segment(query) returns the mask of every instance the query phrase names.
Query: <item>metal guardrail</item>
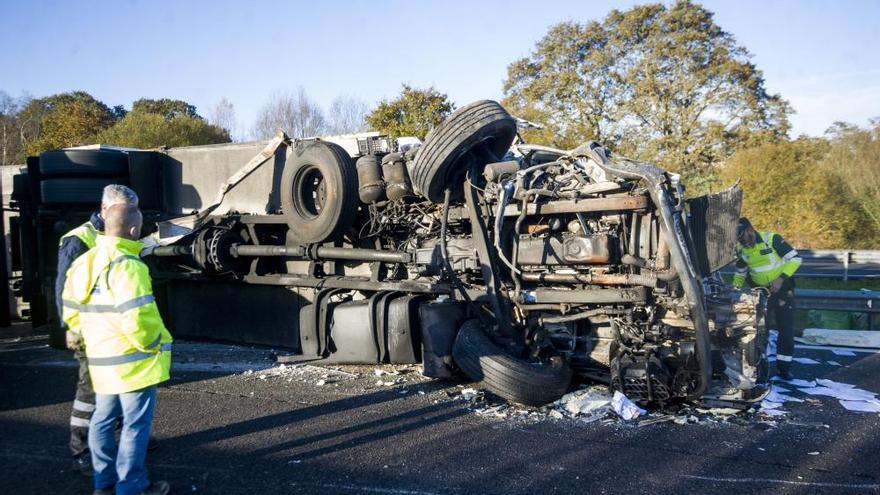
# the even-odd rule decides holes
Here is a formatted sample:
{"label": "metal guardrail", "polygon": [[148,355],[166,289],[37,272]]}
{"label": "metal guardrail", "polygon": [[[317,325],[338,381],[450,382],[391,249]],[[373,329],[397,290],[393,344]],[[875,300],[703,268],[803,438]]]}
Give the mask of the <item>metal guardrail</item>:
{"label": "metal guardrail", "polygon": [[840,311],[863,313],[880,313],[880,291],[866,290],[835,290],[813,289],[803,289],[795,288],[795,308],[800,309],[810,309]]}
{"label": "metal guardrail", "polygon": [[[843,267],[843,272],[842,277],[845,282],[850,278],[880,278],[880,269],[875,274],[863,274],[853,275],[849,274],[851,265],[860,265],[871,264],[880,265],[880,251],[870,250],[820,250],[798,249],[798,252],[805,261],[834,261],[842,263]],[[808,276],[828,277],[828,274],[809,274],[807,269],[804,274]]]}

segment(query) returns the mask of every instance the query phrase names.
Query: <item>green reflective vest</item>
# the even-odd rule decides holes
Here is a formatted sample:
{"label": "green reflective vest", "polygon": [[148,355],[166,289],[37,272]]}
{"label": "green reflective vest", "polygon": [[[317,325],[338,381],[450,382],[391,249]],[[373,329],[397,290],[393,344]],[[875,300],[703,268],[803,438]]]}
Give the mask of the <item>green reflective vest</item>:
{"label": "green reflective vest", "polygon": [[118,394],[142,389],[169,379],[171,355],[171,335],[164,325],[154,299],[148,268],[138,256],[143,244],[136,241],[102,235],[97,237],[95,247],[76,259],[68,271],[63,293],[63,318],[70,330],[80,334],[85,344],[90,375],[95,392],[103,394]]}
{"label": "green reflective vest", "polygon": [[737,255],[739,259],[733,281],[734,287],[740,287],[744,285],[747,275],[751,280],[752,284],[759,287],[767,287],[772,281],[781,276],[791,277],[801,264],[801,259],[796,250],[787,247],[788,251],[783,253],[778,252],[774,245],[783,239],[776,234],[767,232],[756,232],[757,236],[755,244],[750,247],[737,243]]}
{"label": "green reflective vest", "polygon": [[90,249],[96,245],[97,236],[104,233],[97,229],[91,221],[88,221],[83,224],[73,229],[62,236],[59,240],[59,246],[61,246],[66,238],[73,236],[78,238]]}

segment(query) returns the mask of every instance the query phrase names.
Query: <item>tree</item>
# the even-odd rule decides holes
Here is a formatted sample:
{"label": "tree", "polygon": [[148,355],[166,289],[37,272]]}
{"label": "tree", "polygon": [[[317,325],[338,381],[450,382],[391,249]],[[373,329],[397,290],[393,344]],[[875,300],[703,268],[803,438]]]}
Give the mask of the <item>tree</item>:
{"label": "tree", "polygon": [[838,175],[827,171],[822,164],[833,147],[824,139],[801,138],[794,141],[780,141],[738,151],[728,161],[722,171],[721,178],[728,184],[740,178],[744,191],[743,214],[751,219],[758,229],[779,232],[796,247],[849,249],[874,245],[880,238],[870,219],[860,208]]}
{"label": "tree", "polygon": [[291,137],[300,138],[320,136],[325,133],[327,127],[324,115],[319,105],[310,99],[303,88],[299,87],[295,93],[280,91],[274,92],[259,111],[254,131],[257,138],[264,139],[274,136],[278,128],[283,129]]}
{"label": "tree", "polygon": [[713,181],[717,165],[738,149],[784,138],[788,131],[788,103],[765,90],[762,73],[750,62],[748,50],[736,44],[734,37],[714,23],[712,12],[687,0],[681,0],[669,7],[659,4],[640,5],[626,11],[612,10],[601,23],[563,23],[552,27],[531,55],[509,65],[504,104],[514,113],[530,120],[544,120],[548,128],[543,133],[525,132],[523,137],[566,149],[588,140],[607,142],[613,150],[655,162],[682,175],[696,189],[707,189]]}
{"label": "tree", "polygon": [[442,94],[432,87],[422,90],[404,84],[400,95],[391,101],[382,100],[378,105],[366,118],[367,123],[372,129],[389,135],[393,138],[404,136],[413,136],[424,139],[430,129],[442,122],[454,109],[454,105],[448,98],[446,94]]}
{"label": "tree", "polygon": [[37,155],[46,150],[93,143],[98,132],[111,126],[115,122],[117,114],[109,107],[86,92],[77,91],[68,93],[63,93],[32,100],[20,111],[20,138],[28,154]]}
{"label": "tree", "polygon": [[20,115],[21,111],[28,103],[30,98],[26,96],[16,98],[12,97],[4,91],[0,90],[0,165],[23,164],[25,159],[25,151],[21,136]]}
{"label": "tree", "polygon": [[[838,177],[845,184],[848,195],[871,220],[874,232],[880,232],[880,118],[870,119],[868,129],[863,129],[853,125],[839,122],[835,123],[825,134],[831,139],[831,150],[822,162],[825,169]],[[877,244],[873,244],[870,248],[876,248]],[[876,240],[880,241],[880,234]]]}
{"label": "tree", "polygon": [[196,111],[196,107],[184,101],[164,98],[160,99],[149,99],[143,98],[133,102],[132,108],[132,112],[150,113],[163,115],[167,120],[182,115],[197,118],[201,118]]}
{"label": "tree", "polygon": [[223,143],[230,142],[230,136],[226,129],[208,123],[200,117],[184,113],[178,113],[168,118],[168,113],[156,113],[145,110],[145,108],[154,109],[156,108],[140,106],[135,108],[112,127],[98,134],[97,140],[102,143],[121,146],[146,149]]}
{"label": "tree", "polygon": [[226,97],[222,97],[209,109],[208,116],[208,122],[215,126],[226,130],[230,137],[235,136],[237,124],[234,106]]}
{"label": "tree", "polygon": [[349,96],[339,96],[333,100],[330,106],[328,114],[328,132],[332,134],[345,134],[361,132],[366,130],[366,124],[365,120],[368,110],[367,104],[363,101],[357,98]]}

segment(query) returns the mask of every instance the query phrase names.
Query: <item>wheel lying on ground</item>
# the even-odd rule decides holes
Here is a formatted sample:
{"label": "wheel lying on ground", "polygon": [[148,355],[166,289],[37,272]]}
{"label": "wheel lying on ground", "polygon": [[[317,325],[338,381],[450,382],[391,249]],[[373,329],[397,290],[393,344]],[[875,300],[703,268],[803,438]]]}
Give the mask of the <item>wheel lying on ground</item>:
{"label": "wheel lying on ground", "polygon": [[516,122],[499,103],[489,100],[482,100],[470,104],[456,111],[430,132],[415,159],[412,172],[412,181],[419,193],[435,203],[443,202],[445,188],[451,188],[455,194],[460,191],[469,162],[466,156],[470,153],[484,160],[484,164],[493,161],[500,160],[508,150],[516,135]]}
{"label": "wheel lying on ground", "polygon": [[281,181],[281,200],[282,208],[293,238],[301,242],[310,243],[322,242],[338,238],[351,227],[359,204],[358,195],[358,180],[355,166],[347,152],[336,144],[320,141],[311,141],[297,145],[284,169]]}
{"label": "wheel lying on ground", "polygon": [[39,158],[39,166],[40,174],[44,177],[83,177],[106,176],[125,176],[129,174],[128,163],[128,155],[122,151],[104,150],[60,150],[58,151],[48,151],[41,154]]}
{"label": "wheel lying on ground", "polygon": [[511,356],[506,353],[488,337],[478,320],[469,320],[464,323],[457,336],[453,348],[453,357],[456,363],[468,377],[483,384],[490,391],[510,401],[531,406],[540,406],[556,400],[566,393],[571,383],[572,373],[566,364],[554,365],[534,364]]}
{"label": "wheel lying on ground", "polygon": [[104,177],[102,178],[59,178],[47,179],[40,182],[40,191],[42,202],[46,204],[86,204],[95,205],[101,202],[104,187],[111,184],[130,185],[127,177]]}

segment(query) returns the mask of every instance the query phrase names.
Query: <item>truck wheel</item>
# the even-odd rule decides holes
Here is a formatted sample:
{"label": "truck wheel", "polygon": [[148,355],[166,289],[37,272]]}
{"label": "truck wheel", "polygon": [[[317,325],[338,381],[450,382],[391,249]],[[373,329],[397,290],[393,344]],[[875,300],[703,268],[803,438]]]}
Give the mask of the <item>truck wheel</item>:
{"label": "truck wheel", "polygon": [[66,151],[50,151],[42,153],[39,158],[39,166],[40,174],[44,177],[83,177],[106,176],[127,176],[129,172],[128,167],[128,155],[122,151],[102,150],[68,150]]}
{"label": "truck wheel", "polygon": [[472,379],[481,383],[490,391],[510,401],[530,406],[540,406],[559,399],[568,390],[572,377],[572,372],[567,365],[554,365],[534,364],[512,357],[491,341],[478,320],[468,320],[463,325],[456,338],[453,348],[453,357],[457,365]]}
{"label": "truck wheel", "polygon": [[359,204],[358,195],[358,181],[355,165],[345,150],[336,144],[320,141],[312,141],[298,145],[293,151],[293,155],[283,170],[281,185],[281,196],[282,208],[293,238],[304,243],[316,243],[338,238],[351,227]]}
{"label": "truck wheel", "polygon": [[104,178],[59,178],[47,179],[40,182],[40,192],[43,204],[86,204],[93,205],[100,204],[104,187],[111,184],[130,185],[127,177],[106,177]]}
{"label": "truck wheel", "polygon": [[435,203],[443,202],[445,189],[450,188],[455,192],[459,191],[470,161],[468,157],[469,152],[486,163],[500,160],[510,147],[516,134],[516,122],[499,103],[489,100],[482,100],[470,104],[456,111],[427,135],[425,142],[417,154],[413,167],[413,182],[419,193]]}

